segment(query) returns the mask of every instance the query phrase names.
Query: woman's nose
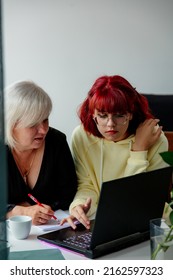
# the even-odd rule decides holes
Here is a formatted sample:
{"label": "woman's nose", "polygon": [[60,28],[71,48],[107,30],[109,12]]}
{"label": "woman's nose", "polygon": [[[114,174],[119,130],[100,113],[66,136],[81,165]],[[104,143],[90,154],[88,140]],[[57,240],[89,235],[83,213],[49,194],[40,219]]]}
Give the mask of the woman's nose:
{"label": "woman's nose", "polygon": [[116,124],[115,123],[112,117],[109,117],[107,120],[107,124],[108,126],[112,126]]}
{"label": "woman's nose", "polygon": [[42,123],[40,124],[39,124],[37,128],[39,133],[44,133],[45,134],[47,132],[48,126],[47,124]]}

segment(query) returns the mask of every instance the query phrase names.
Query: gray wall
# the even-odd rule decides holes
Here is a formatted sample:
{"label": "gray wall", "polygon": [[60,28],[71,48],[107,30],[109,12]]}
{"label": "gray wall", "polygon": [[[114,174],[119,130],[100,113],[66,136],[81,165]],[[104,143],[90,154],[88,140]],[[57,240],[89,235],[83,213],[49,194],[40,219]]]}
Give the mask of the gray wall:
{"label": "gray wall", "polygon": [[76,112],[77,107],[83,100],[96,78],[105,74],[120,74],[129,80],[140,92],[151,93],[173,93],[173,79],[172,75],[173,63],[173,0],[3,0],[4,43],[4,68],[5,86],[16,80],[31,79],[44,88],[52,98],[54,107],[50,120],[50,124],[66,133],[69,143],[72,130],[78,123]]}

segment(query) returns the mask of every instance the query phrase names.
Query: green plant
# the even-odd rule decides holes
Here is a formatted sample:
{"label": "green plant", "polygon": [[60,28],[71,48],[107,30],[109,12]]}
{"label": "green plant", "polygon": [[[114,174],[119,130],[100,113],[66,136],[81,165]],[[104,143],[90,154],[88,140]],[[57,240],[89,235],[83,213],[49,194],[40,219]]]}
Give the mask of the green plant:
{"label": "green plant", "polygon": [[[169,222],[171,223],[167,224],[170,228],[168,232],[163,241],[158,244],[156,248],[153,252],[151,256],[152,261],[153,260],[157,258],[158,253],[162,250],[164,252],[166,252],[170,246],[173,246],[172,242],[173,240],[173,234],[172,236],[173,228],[173,211],[171,211],[169,215]],[[171,205],[173,204],[173,202],[172,202],[168,204],[165,210],[165,215]]]}
{"label": "green plant", "polygon": [[[168,152],[164,152],[160,153],[161,156],[164,161],[168,164],[173,167],[173,152],[171,151],[166,151]],[[173,202],[173,189],[172,187],[171,194],[171,199]]]}
{"label": "green plant", "polygon": [[[152,254],[151,259],[156,259],[157,257],[157,255],[162,249],[164,253],[165,252],[168,250],[169,246],[173,246],[172,242],[173,240],[173,209],[171,212],[170,209],[172,208],[170,208],[173,204],[173,189],[172,187],[171,194],[171,201],[167,206],[165,209],[165,215],[167,215],[168,211],[170,212],[169,215],[169,222],[167,223],[170,229],[165,237],[165,238],[162,242],[158,244],[156,248]],[[164,152],[160,154],[163,160],[171,166],[173,167],[173,152],[169,151],[168,152]]]}

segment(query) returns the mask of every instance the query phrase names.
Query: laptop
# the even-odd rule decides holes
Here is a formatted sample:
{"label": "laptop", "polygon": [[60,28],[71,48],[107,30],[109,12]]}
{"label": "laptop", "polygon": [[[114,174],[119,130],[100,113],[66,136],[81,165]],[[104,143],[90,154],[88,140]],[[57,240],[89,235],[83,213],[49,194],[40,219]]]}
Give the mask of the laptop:
{"label": "laptop", "polygon": [[91,226],[90,230],[86,229],[82,224],[78,223],[76,231],[69,227],[40,235],[37,238],[46,242],[57,245],[61,247],[66,248],[84,255],[89,258],[94,259],[106,254],[114,252],[149,239],[149,220],[156,218],[161,217],[163,212],[165,202],[168,201],[172,177],[172,167],[169,166],[164,168],[117,179],[105,182],[103,182],[96,214],[94,220],[91,220]]}

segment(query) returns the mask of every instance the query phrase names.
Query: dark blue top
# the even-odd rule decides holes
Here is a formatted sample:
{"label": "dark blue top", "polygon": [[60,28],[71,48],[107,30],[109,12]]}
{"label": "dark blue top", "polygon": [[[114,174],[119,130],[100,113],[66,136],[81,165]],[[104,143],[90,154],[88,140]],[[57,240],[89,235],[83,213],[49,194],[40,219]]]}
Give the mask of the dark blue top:
{"label": "dark blue top", "polygon": [[31,193],[35,197],[42,203],[50,205],[53,210],[61,209],[65,210],[68,209],[69,205],[72,201],[77,189],[77,181],[75,169],[74,164],[72,157],[71,152],[68,145],[65,134],[53,128],[50,127],[45,139],[45,148],[42,162],[39,175],[35,185],[33,189],[26,185],[25,181],[24,181],[12,155],[11,150],[7,147],[8,176],[8,206],[12,205],[16,205],[23,202],[28,201],[31,205],[35,203],[28,197],[28,193]]}

